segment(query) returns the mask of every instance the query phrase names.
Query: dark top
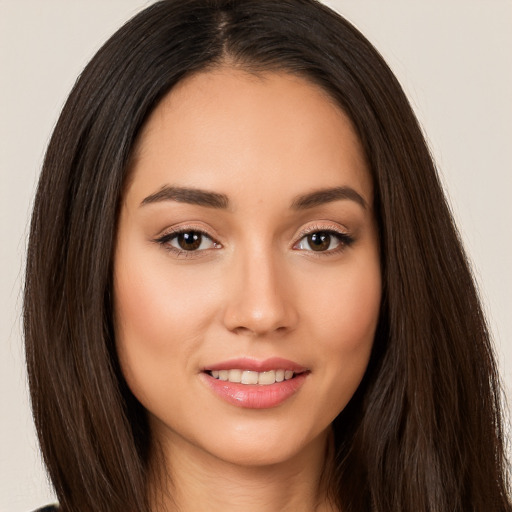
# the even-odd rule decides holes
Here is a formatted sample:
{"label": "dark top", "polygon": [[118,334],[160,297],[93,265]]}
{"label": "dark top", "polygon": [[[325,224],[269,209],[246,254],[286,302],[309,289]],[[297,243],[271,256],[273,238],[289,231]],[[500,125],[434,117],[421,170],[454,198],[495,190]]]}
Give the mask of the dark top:
{"label": "dark top", "polygon": [[58,506],[56,505],[50,505],[42,508],[40,508],[33,512],[58,512]]}

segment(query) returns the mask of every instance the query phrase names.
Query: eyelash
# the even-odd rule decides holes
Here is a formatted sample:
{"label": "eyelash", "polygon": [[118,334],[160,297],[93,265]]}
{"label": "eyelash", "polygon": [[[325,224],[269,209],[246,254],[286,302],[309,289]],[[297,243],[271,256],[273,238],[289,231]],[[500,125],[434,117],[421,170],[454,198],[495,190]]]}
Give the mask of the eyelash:
{"label": "eyelash", "polygon": [[179,249],[170,245],[170,242],[178,237],[179,235],[189,233],[195,233],[207,238],[220,247],[220,244],[213,239],[205,230],[195,227],[186,227],[186,226],[178,229],[174,229],[169,232],[164,234],[156,239],[154,241],[160,245],[166,250],[179,258],[184,258],[197,257],[199,252],[205,251],[189,250]]}
{"label": "eyelash", "polygon": [[[354,243],[355,239],[350,235],[337,229],[327,228],[324,226],[311,226],[300,233],[298,239],[293,245],[294,249],[304,239],[312,234],[323,233],[335,238],[339,241],[339,246],[333,249],[324,251],[318,251],[302,249],[295,250],[306,251],[315,257],[328,257],[338,254]],[[180,235],[188,233],[195,233],[207,238],[216,246],[215,249],[219,248],[222,246],[204,230],[196,227],[185,227],[170,231],[153,240],[169,252],[180,258],[198,257],[200,253],[211,249],[193,250],[189,250],[179,249],[169,244]]]}
{"label": "eyelash", "polygon": [[339,254],[352,245],[355,241],[354,237],[336,228],[315,225],[307,228],[300,233],[297,242],[294,243],[294,247],[307,237],[313,234],[322,233],[326,234],[337,239],[339,243],[339,246],[333,249],[325,251],[316,251],[312,250],[306,251],[312,254],[310,256],[319,257],[327,257]]}

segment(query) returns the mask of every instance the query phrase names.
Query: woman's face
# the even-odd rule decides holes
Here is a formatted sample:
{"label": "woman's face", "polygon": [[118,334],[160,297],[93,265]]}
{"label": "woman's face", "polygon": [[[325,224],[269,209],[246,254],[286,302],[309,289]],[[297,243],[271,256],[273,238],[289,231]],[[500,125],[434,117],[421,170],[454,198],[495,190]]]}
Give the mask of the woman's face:
{"label": "woman's face", "polygon": [[359,141],[347,117],[322,90],[303,79],[283,73],[268,73],[258,76],[226,68],[190,76],[175,87],[150,116],[135,150],[131,176],[121,209],[114,268],[116,342],[121,366],[129,387],[148,412],[154,437],[171,449],[186,445],[198,454],[240,464],[269,464],[288,460],[324,440],[330,424],[354,394],[367,367],[378,317],[381,295],[378,237],[373,209],[372,183]]}

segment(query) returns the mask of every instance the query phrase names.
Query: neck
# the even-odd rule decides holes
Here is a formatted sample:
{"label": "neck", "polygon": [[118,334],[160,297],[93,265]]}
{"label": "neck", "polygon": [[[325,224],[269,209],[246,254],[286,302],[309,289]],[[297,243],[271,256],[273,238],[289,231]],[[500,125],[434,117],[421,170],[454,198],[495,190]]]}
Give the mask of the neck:
{"label": "neck", "polygon": [[236,511],[255,512],[332,512],[336,510],[328,501],[323,471],[326,464],[328,435],[322,434],[297,455],[286,461],[270,465],[241,465],[222,460],[208,454],[179,437],[173,438],[172,447],[161,446],[160,458],[166,468],[165,473],[159,472],[161,476],[151,484],[151,494],[154,498],[152,509],[156,512],[195,512],[199,510],[207,510],[213,512],[232,512]]}

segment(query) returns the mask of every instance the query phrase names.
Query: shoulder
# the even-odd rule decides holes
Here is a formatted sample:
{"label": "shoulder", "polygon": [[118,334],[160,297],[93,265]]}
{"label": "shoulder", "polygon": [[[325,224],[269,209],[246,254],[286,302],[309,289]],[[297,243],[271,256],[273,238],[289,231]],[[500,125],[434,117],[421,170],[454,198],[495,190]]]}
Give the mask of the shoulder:
{"label": "shoulder", "polygon": [[38,509],[33,512],[58,512],[59,510],[58,506],[56,505],[50,505]]}

